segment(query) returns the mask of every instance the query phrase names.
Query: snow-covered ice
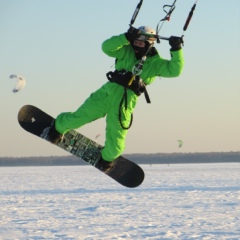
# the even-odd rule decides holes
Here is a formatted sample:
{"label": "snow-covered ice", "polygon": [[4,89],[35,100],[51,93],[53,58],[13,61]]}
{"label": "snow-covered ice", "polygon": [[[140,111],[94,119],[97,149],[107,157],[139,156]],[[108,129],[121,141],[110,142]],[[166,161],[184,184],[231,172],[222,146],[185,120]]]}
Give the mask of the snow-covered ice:
{"label": "snow-covered ice", "polygon": [[240,239],[240,163],[235,163],[223,164],[191,164],[169,165],[141,165],[146,174],[145,180],[140,187],[133,189],[123,187],[91,166],[49,167],[0,167],[0,239],[88,239],[171,239],[200,239],[204,240],[213,239],[219,240],[226,239]]}

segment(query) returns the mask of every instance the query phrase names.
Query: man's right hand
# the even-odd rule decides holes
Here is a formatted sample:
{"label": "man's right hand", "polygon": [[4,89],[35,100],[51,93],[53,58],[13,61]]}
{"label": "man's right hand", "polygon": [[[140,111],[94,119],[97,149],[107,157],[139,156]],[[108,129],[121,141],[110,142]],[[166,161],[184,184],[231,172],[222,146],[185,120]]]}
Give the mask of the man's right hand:
{"label": "man's right hand", "polygon": [[129,42],[130,40],[130,42],[135,40],[139,35],[139,29],[133,28],[135,27],[130,26],[130,27],[126,33],[125,34],[126,37]]}

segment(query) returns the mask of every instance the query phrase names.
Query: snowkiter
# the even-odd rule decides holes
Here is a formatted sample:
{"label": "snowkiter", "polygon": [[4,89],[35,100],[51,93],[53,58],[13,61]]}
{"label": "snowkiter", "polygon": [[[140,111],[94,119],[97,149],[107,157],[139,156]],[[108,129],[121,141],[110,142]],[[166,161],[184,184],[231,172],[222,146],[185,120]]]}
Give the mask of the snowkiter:
{"label": "snowkiter", "polygon": [[[182,39],[179,37],[171,36],[169,39],[171,60],[164,59],[159,55],[156,49],[153,45],[156,40],[156,33],[152,28],[145,26],[140,27],[137,29],[131,26],[128,31],[117,36],[113,36],[102,43],[102,51],[110,57],[115,58],[115,71],[107,73],[108,81],[103,86],[89,96],[81,106],[74,112],[63,112],[57,116],[54,127],[49,131],[49,140],[54,143],[60,142],[63,135],[70,130],[79,128],[85,124],[89,123],[95,120],[106,116],[106,139],[104,147],[101,152],[102,157],[98,163],[99,170],[107,171],[113,166],[112,162],[124,151],[125,145],[125,141],[127,134],[132,122],[132,114],[141,93],[144,93],[147,101],[150,102],[150,100],[146,90],[146,86],[152,83],[157,76],[169,78],[179,76],[182,71],[184,63],[182,47]],[[140,71],[135,71],[138,64],[144,56],[146,56],[142,65]]]}

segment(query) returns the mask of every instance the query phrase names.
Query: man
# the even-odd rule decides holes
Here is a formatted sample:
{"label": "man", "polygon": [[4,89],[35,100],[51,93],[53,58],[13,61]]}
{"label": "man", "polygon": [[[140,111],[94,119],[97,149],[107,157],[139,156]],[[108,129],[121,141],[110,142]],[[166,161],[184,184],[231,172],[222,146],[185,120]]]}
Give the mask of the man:
{"label": "man", "polygon": [[98,163],[98,168],[105,172],[112,168],[114,160],[124,151],[125,145],[125,140],[128,130],[132,123],[132,114],[137,102],[139,96],[144,92],[148,103],[150,100],[146,90],[146,86],[152,83],[156,76],[165,77],[176,77],[180,75],[184,65],[183,54],[181,47],[182,39],[174,36],[170,37],[169,42],[170,46],[171,60],[167,60],[160,57],[157,51],[153,46],[157,36],[154,30],[146,26],[143,26],[137,29],[130,26],[128,32],[110,38],[104,41],[102,45],[102,49],[105,54],[116,59],[115,68],[115,72],[109,72],[107,75],[109,82],[105,83],[102,87],[95,92],[91,94],[89,98],[74,112],[66,112],[58,115],[55,122],[55,126],[49,132],[49,140],[54,143],[60,142],[63,134],[72,129],[76,129],[86,124],[95,120],[106,116],[106,139],[104,147],[101,153],[102,157]]}

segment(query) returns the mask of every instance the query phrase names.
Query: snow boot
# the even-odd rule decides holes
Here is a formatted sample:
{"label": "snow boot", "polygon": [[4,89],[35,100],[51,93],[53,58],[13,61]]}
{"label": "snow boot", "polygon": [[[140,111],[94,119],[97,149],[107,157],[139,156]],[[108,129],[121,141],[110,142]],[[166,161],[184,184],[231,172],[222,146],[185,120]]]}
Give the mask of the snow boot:
{"label": "snow boot", "polygon": [[51,143],[56,144],[58,144],[62,142],[63,138],[64,135],[59,133],[55,128],[55,121],[52,126],[49,130],[48,135],[48,139]]}
{"label": "snow boot", "polygon": [[110,162],[105,160],[101,157],[96,166],[99,170],[106,173],[110,171],[114,166],[114,162],[112,161]]}

